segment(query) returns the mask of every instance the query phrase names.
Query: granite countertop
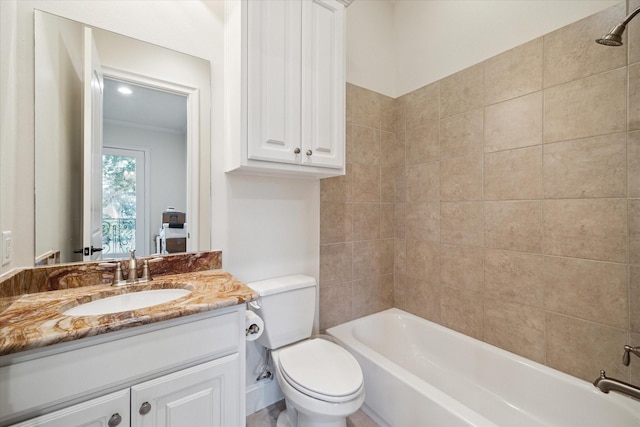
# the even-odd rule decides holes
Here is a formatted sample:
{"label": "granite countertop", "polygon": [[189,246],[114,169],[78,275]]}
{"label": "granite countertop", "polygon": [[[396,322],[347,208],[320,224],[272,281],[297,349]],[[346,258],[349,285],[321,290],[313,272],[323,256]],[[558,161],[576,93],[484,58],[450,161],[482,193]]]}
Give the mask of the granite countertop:
{"label": "granite countertop", "polygon": [[[258,294],[223,270],[207,270],[196,272],[162,276],[145,283],[115,287],[106,284],[26,294],[12,298],[8,304],[3,304],[0,309],[0,356],[124,329],[245,303],[257,299]],[[94,316],[68,316],[61,313],[75,306],[99,299],[126,293],[156,289],[175,289],[175,288],[191,290],[190,294],[169,302],[137,310]]]}

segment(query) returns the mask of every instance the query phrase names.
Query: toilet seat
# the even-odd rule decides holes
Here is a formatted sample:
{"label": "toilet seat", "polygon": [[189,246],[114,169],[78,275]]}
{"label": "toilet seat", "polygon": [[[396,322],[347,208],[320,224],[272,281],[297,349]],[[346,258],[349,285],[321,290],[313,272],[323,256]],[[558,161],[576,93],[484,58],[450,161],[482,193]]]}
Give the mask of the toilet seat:
{"label": "toilet seat", "polygon": [[329,341],[317,338],[299,343],[283,349],[279,352],[278,363],[284,378],[292,387],[304,394],[317,399],[333,403],[344,402],[357,397],[363,388],[363,377],[361,369],[355,358],[345,349]]}

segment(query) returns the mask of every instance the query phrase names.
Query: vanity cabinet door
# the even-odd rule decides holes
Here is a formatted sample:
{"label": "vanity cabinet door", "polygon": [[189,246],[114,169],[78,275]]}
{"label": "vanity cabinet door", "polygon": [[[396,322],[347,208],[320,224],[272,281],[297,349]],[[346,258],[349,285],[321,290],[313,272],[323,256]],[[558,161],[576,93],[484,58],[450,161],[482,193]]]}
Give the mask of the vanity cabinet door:
{"label": "vanity cabinet door", "polygon": [[228,356],[133,386],[131,390],[131,410],[132,416],[131,427],[222,427],[242,425],[239,419],[240,356],[236,353]]}
{"label": "vanity cabinet door", "polygon": [[12,425],[12,427],[121,427],[128,427],[130,423],[130,390],[127,389],[71,406],[63,409],[43,416],[37,417],[21,423]]}

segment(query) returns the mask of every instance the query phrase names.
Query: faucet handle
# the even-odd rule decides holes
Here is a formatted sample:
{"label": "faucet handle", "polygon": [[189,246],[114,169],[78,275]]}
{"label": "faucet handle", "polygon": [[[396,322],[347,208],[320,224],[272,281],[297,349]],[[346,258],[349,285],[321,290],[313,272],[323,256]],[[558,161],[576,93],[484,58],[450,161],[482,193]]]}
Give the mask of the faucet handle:
{"label": "faucet handle", "polygon": [[112,282],[112,286],[118,286],[124,283],[123,274],[122,270],[121,263],[117,261],[115,264],[116,264],[116,268],[114,274]]}
{"label": "faucet handle", "polygon": [[636,356],[640,357],[640,347],[632,347],[629,345],[625,345],[624,348],[624,353],[622,356],[622,364],[625,366],[629,366],[629,363],[631,363],[631,353],[635,354]]}
{"label": "faucet handle", "polygon": [[149,259],[145,259],[143,263],[143,277],[141,278],[148,280],[153,280],[151,274],[150,270],[151,264],[154,264],[163,261],[164,257],[156,257]]}
{"label": "faucet handle", "polygon": [[629,366],[630,362],[630,347],[627,345],[625,345],[624,348],[623,361],[623,365],[628,366]]}
{"label": "faucet handle", "polygon": [[629,363],[631,363],[631,353],[635,354],[636,356],[640,357],[640,347],[632,347],[629,345],[625,345],[624,348],[624,353],[622,356],[622,364],[625,366],[629,366]]}
{"label": "faucet handle", "polygon": [[122,269],[120,261],[116,261],[112,262],[105,262],[98,264],[101,267],[114,267],[114,275],[112,281],[112,286],[118,286],[123,284],[124,282]]}
{"label": "faucet handle", "polygon": [[144,259],[146,260],[143,261],[143,266],[142,275],[140,279],[142,281],[151,281],[152,279],[149,269],[149,260]]}

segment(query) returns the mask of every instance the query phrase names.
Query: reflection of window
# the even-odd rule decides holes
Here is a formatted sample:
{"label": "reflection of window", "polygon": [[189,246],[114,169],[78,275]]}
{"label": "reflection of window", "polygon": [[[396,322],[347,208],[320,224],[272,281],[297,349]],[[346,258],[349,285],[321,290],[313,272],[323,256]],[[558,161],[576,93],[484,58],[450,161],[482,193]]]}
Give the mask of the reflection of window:
{"label": "reflection of window", "polygon": [[128,255],[131,250],[136,249],[136,230],[142,226],[138,218],[140,214],[140,207],[144,206],[144,200],[140,200],[140,194],[144,194],[144,179],[144,151],[103,147],[103,166],[102,191],[103,195],[102,212],[103,254],[113,256]]}
{"label": "reflection of window", "polygon": [[109,218],[103,217],[102,227],[103,245],[103,254],[115,255],[126,254],[135,248],[135,230],[136,226],[134,218]]}

